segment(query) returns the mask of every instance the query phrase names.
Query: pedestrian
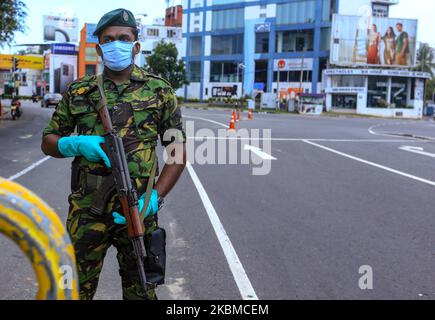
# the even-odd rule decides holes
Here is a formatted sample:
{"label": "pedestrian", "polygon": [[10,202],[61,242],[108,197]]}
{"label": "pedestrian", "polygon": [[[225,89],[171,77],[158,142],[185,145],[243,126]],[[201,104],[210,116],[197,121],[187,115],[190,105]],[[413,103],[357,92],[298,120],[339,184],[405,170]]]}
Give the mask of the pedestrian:
{"label": "pedestrian", "polygon": [[[95,198],[103,176],[110,174],[110,162],[100,144],[104,142],[104,129],[95,107],[101,98],[97,89],[97,76],[87,76],[71,83],[43,133],[42,149],[45,154],[59,158],[74,157],[71,181],[71,193],[69,197],[69,211],[67,221],[67,228],[75,250],[81,299],[92,299],[95,294],[104,258],[108,249],[112,245],[116,247],[124,299],[157,299],[154,286],[145,291],[140,281],[132,245],[128,239],[125,218],[116,212],[121,212],[118,197],[113,195],[108,203],[103,216],[94,216],[88,209]],[[185,166],[185,134],[183,130],[180,111],[175,94],[169,83],[161,78],[146,72],[134,64],[134,58],[140,51],[136,21],[132,13],[124,9],[117,9],[105,14],[98,23],[94,35],[98,37],[97,52],[104,62],[103,85],[113,126],[118,136],[122,137],[133,186],[137,189],[139,197],[139,208],[144,205],[145,191],[152,168],[158,137],[164,147],[169,147],[183,159],[179,162],[165,164],[154,186],[144,222],[146,237],[158,229],[157,212],[162,200],[171,190],[178,180]],[[163,282],[164,274],[157,274],[146,265],[145,270],[148,280],[159,284]],[[167,132],[171,133],[172,140],[164,137]],[[76,128],[79,136],[70,136]]]}

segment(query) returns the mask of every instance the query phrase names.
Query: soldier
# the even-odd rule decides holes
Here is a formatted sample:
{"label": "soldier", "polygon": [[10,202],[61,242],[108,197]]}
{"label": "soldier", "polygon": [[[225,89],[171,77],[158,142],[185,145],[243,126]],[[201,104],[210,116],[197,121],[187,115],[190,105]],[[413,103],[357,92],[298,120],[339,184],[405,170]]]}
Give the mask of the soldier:
{"label": "soldier", "polygon": [[[119,211],[119,204],[116,195],[110,200],[103,216],[93,216],[88,209],[96,195],[102,177],[108,174],[111,163],[100,145],[104,143],[104,128],[94,107],[101,97],[97,91],[97,76],[87,76],[71,83],[43,133],[42,151],[46,154],[57,158],[74,157],[71,185],[72,192],[68,199],[70,207],[67,222],[67,228],[73,243],[76,255],[81,299],[92,299],[96,291],[99,277],[107,250],[112,244],[116,247],[124,299],[157,299],[154,288],[149,288],[146,292],[140,283],[132,246],[128,238],[124,217],[115,211]],[[146,237],[158,228],[157,219],[157,212],[162,200],[172,189],[181,175],[185,165],[185,134],[182,127],[181,115],[174,92],[168,82],[143,70],[134,64],[134,58],[140,51],[136,22],[133,13],[124,9],[117,9],[104,15],[99,22],[94,34],[99,40],[96,50],[104,62],[103,81],[107,104],[114,128],[123,141],[127,160],[133,184],[140,195],[139,210],[144,206],[145,192],[153,163],[158,136],[163,146],[172,148],[171,154],[178,153],[182,161],[164,165],[158,180],[154,186],[144,222]],[[168,141],[162,137],[169,130],[173,138]],[[77,129],[78,136],[70,136]],[[148,277],[149,270],[145,267]]]}

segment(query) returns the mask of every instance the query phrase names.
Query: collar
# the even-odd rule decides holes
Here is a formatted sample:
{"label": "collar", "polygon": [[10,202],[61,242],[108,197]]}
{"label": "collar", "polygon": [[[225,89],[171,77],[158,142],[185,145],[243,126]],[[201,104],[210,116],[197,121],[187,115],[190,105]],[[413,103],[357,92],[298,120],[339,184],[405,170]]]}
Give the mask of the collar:
{"label": "collar", "polygon": [[142,82],[146,82],[148,79],[146,72],[141,68],[136,65],[134,65],[130,78],[132,80]]}

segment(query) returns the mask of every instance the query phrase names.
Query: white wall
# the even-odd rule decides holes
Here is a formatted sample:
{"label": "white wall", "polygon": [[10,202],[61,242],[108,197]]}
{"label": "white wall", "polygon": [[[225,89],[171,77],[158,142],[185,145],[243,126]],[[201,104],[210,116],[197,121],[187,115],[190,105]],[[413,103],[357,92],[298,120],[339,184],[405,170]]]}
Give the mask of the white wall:
{"label": "white wall", "polygon": [[348,15],[357,15],[361,9],[362,7],[367,6],[371,8],[372,4],[371,5],[371,0],[340,0],[339,3],[339,14]]}
{"label": "white wall", "polygon": [[[197,27],[199,31],[196,32],[200,32],[202,31],[203,21],[203,12],[199,12],[199,16],[195,16],[195,13],[191,13],[190,16],[190,32],[195,32],[195,30]],[[196,24],[195,25],[195,21],[200,21]]]}

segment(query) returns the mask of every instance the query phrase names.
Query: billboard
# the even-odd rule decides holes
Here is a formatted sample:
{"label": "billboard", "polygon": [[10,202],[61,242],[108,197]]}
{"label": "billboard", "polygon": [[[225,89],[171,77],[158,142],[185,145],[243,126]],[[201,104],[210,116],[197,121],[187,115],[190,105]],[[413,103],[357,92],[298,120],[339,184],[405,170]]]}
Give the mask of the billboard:
{"label": "billboard", "polygon": [[96,29],[97,25],[98,24],[93,24],[87,23],[86,26],[86,42],[89,43],[98,43],[98,37],[94,36],[93,34]]}
{"label": "billboard", "polygon": [[357,66],[409,67],[415,66],[417,29],[418,21],[416,20],[366,16],[334,15],[332,26],[331,40],[330,63],[334,65]]}
{"label": "billboard", "polygon": [[8,70],[12,69],[13,65],[13,59],[15,58],[17,62],[17,69],[26,69],[43,70],[44,66],[44,60],[42,54],[41,56],[33,55],[35,56],[13,55],[7,55],[0,54],[0,69],[4,69]]}
{"label": "billboard", "polygon": [[77,56],[69,55],[63,55],[51,54],[49,62],[50,66],[49,71],[50,93],[63,93],[67,90],[69,83],[77,79]]}
{"label": "billboard", "polygon": [[274,60],[274,71],[298,71],[302,70],[305,71],[309,70],[308,71],[313,69],[313,59],[311,58],[307,58],[303,59],[278,59]]}
{"label": "billboard", "polygon": [[44,41],[67,42],[78,42],[79,26],[77,18],[67,18],[58,16],[44,15],[43,19]]}
{"label": "billboard", "polygon": [[76,46],[73,44],[64,43],[66,44],[52,44],[51,47],[51,53],[54,54],[75,55],[77,55],[77,54]]}

